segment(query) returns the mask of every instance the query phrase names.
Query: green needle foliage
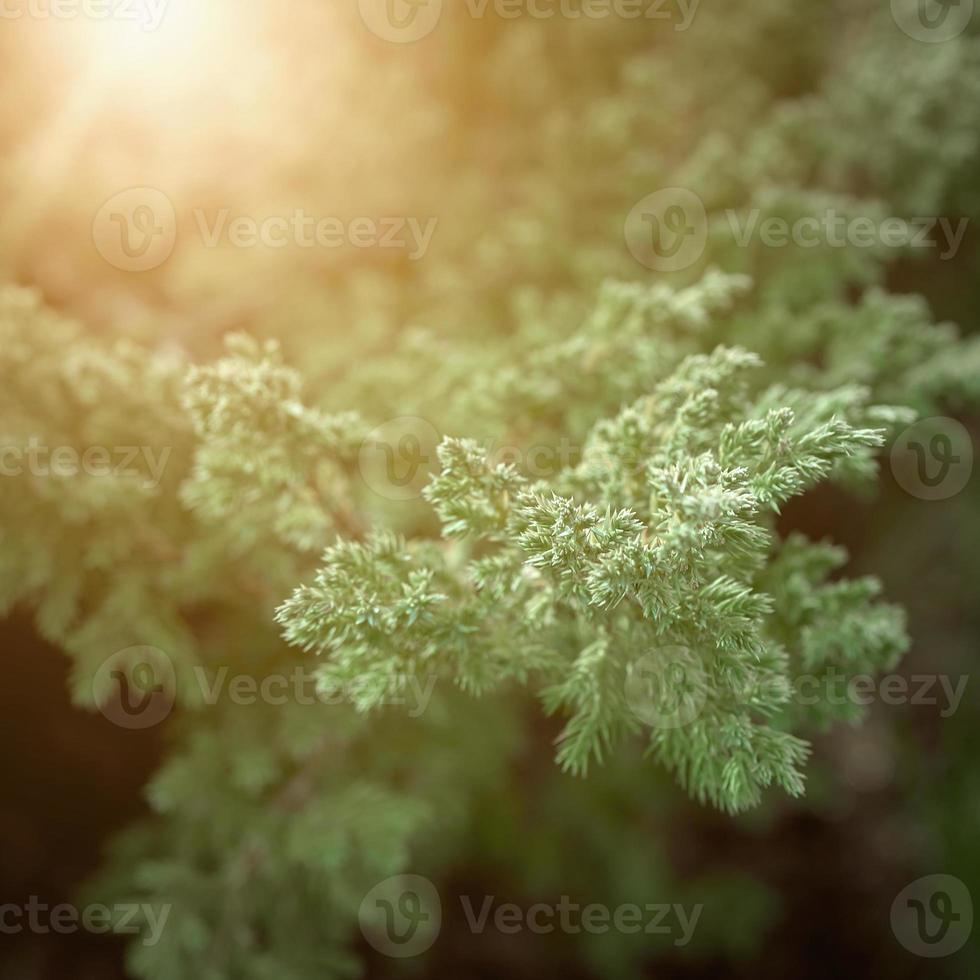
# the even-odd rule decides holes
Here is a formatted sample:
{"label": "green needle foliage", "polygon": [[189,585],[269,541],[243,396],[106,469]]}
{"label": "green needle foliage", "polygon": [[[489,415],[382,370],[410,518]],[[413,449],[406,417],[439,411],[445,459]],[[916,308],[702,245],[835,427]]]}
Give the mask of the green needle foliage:
{"label": "green needle foliage", "polygon": [[[980,220],[975,173],[980,146],[980,64],[975,31],[940,45],[918,44],[899,32],[885,5],[739,0],[676,35],[629,21],[450,21],[402,61],[352,27],[355,51],[403,101],[360,91],[358,144],[366,161],[405,159],[419,212],[442,215],[432,253],[412,269],[318,265],[305,254],[239,281],[247,331],[163,339],[124,340],[52,310],[28,289],[0,290],[0,413],[4,446],[149,447],[127,467],[90,478],[24,473],[1,478],[0,610],[33,609],[40,633],[71,656],[74,701],[104,709],[113,687],[100,669],[118,650],[156,646],[173,666],[169,756],[147,788],[151,817],[122,834],[92,897],[173,905],[159,945],[132,944],[130,970],[144,980],[263,980],[357,975],[357,906],[382,878],[419,871],[439,880],[468,861],[496,860],[528,894],[559,893],[568,881],[611,902],[650,885],[700,895],[700,879],[673,880],[663,850],[676,791],[732,816],[805,796],[814,732],[860,719],[862,708],[829,697],[831,680],[893,670],[908,645],[903,616],[873,577],[849,577],[845,549],[785,528],[786,505],[824,484],[872,497],[883,448],[918,415],[957,410],[980,397],[980,344],[934,314],[924,297],[891,289],[896,267],[935,275],[937,259],[886,248],[739,245],[727,213],[792,220],[832,209],[851,217],[947,213]],[[636,264],[623,242],[623,221],[639,198],[663,187],[685,187],[703,198],[709,223],[705,253],[687,269],[658,276]],[[315,204],[339,193],[318,165],[334,149],[331,109],[310,99],[306,173],[288,153],[280,163]],[[158,284],[173,309],[220,306],[229,272],[217,256]],[[305,693],[246,706],[206,692],[223,670],[261,680],[296,674]],[[581,936],[583,956],[602,977],[639,977],[651,945],[598,950]],[[712,951],[744,950],[769,923],[765,893],[755,896],[746,930],[704,925]],[[568,869],[524,808],[566,822],[579,861]],[[378,446],[418,469],[418,494],[386,482]],[[797,698],[800,677],[814,678],[814,698]],[[10,267],[14,233],[0,241],[1,260]],[[419,452],[399,458],[404,431]]]}
{"label": "green needle foliage", "polygon": [[[802,792],[805,742],[770,723],[790,700],[792,666],[813,668],[818,658],[795,642],[787,649],[773,624],[786,615],[758,585],[772,560],[784,558],[784,573],[798,575],[810,554],[800,547],[784,556],[772,519],[781,504],[839,470],[864,471],[887,430],[863,426],[902,419],[903,411],[867,405],[859,393],[841,391],[811,397],[803,418],[773,404],[803,402],[802,393],[775,389],[751,392],[759,359],[739,349],[689,357],[648,395],[591,427],[578,464],[548,481],[530,479],[511,463],[489,463],[487,451],[469,439],[447,438],[439,448],[440,471],[425,488],[447,540],[462,539],[461,549],[400,541],[386,533],[328,549],[313,585],[300,587],[276,614],[290,643],[329,659],[319,673],[325,683],[354,683],[370,677],[357,707],[368,710],[384,697],[388,676],[433,672],[476,694],[513,679],[537,688],[548,710],[569,716],[558,742],[558,762],[578,775],[642,727],[626,694],[632,665],[657,649],[688,651],[679,666],[698,689],[688,694],[703,705],[691,724],[651,731],[650,747],[694,796],[734,812],[759,802],[762,788],[774,782],[795,796]],[[905,645],[901,617],[893,608],[883,613],[858,589],[855,614],[875,623],[866,631],[852,622],[857,641],[845,654],[856,665],[891,666]],[[832,639],[820,660],[835,656]]]}

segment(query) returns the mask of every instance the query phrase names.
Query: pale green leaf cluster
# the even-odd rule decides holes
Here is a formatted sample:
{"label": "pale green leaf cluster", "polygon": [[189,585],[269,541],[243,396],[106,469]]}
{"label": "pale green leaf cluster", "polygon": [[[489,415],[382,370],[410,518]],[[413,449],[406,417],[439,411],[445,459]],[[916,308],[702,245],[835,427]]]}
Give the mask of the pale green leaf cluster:
{"label": "pale green leaf cluster", "polygon": [[[539,690],[549,711],[568,716],[557,754],[562,766],[579,773],[643,727],[627,696],[628,674],[642,657],[681,648],[692,661],[678,665],[697,680],[702,707],[690,724],[647,732],[651,748],[693,794],[732,811],[757,803],[763,787],[775,782],[794,795],[801,792],[805,743],[768,722],[788,701],[793,670],[814,667],[813,634],[784,640],[773,626],[782,613],[757,582],[782,549],[771,518],[780,505],[830,476],[836,467],[867,468],[886,431],[869,425],[902,418],[902,412],[867,405],[867,392],[851,389],[815,395],[777,389],[753,394],[752,379],[761,366],[758,358],[738,349],[689,357],[648,395],[592,428],[578,464],[549,481],[531,481],[510,463],[492,463],[476,441],[447,438],[439,449],[441,469],[425,490],[448,540],[462,539],[462,545],[403,542],[383,534],[328,549],[313,584],[301,587],[277,612],[287,641],[327,658],[320,674],[327,684],[373,676],[379,701],[385,676],[432,673],[476,693],[513,678]],[[892,611],[883,613],[866,600],[851,612],[886,630],[881,666],[903,642],[901,622]],[[800,419],[789,405],[801,403]],[[366,696],[359,707],[375,707]]]}

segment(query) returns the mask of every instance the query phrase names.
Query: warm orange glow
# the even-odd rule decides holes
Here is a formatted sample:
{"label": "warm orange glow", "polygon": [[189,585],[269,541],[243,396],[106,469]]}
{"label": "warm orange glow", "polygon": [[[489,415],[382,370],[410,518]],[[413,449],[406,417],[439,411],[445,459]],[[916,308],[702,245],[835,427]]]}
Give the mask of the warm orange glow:
{"label": "warm orange glow", "polygon": [[[188,95],[204,86],[235,83],[235,79],[246,76],[245,67],[259,52],[249,48],[246,32],[250,14],[227,0],[210,0],[206,4],[194,0],[140,0],[134,19],[91,20],[85,23],[79,39],[92,83],[112,85],[114,98],[130,103],[136,94],[148,107]],[[241,71],[236,75],[227,75],[236,67]]]}

